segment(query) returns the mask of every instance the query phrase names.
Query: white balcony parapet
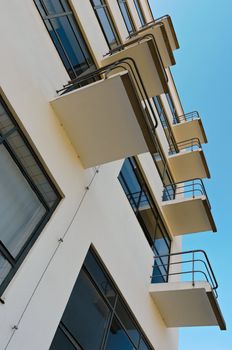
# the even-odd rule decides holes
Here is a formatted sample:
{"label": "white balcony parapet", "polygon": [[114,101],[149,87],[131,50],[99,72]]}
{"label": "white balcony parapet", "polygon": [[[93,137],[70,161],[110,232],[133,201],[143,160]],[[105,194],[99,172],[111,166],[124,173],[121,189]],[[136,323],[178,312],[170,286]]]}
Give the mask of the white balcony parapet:
{"label": "white balcony parapet", "polygon": [[202,121],[200,117],[198,112],[194,111],[194,112],[187,113],[181,116],[178,116],[178,124],[176,121],[172,126],[173,133],[174,135],[177,143],[178,142],[182,142],[186,140],[187,139],[191,139],[195,138],[199,139],[201,144],[206,143],[207,143],[207,139]]}
{"label": "white balcony parapet", "polygon": [[[155,257],[155,261],[151,284],[149,290],[151,296],[159,310],[162,318],[167,327],[181,327],[204,326],[219,326],[221,330],[226,330],[226,325],[217,300],[217,292],[218,284],[205,251],[198,250],[169,254],[171,255],[159,256]],[[168,266],[164,270],[165,261],[169,260]],[[163,271],[169,271],[167,276],[163,276]],[[168,282],[160,283],[161,278]]]}
{"label": "white balcony parapet", "polygon": [[131,34],[128,40],[130,40],[136,36],[143,36],[149,34],[153,35],[156,41],[159,52],[163,62],[164,67],[166,68],[175,65],[175,60],[170,42],[169,41],[169,37],[168,37],[165,25],[161,22],[157,23],[156,21],[152,21],[144,26],[140,29]]}
{"label": "white balcony parapet", "polygon": [[155,21],[156,23],[160,23],[160,22],[164,24],[166,31],[172,50],[180,49],[178,48],[180,47],[178,41],[174,28],[171,18],[169,15],[166,15],[156,19]]}
{"label": "white balcony parapet", "polygon": [[210,203],[203,183],[201,179],[192,179],[194,180],[179,183],[175,183],[164,188],[163,197],[163,201],[161,206],[164,217],[170,230],[174,236],[207,231],[211,231],[215,232],[217,231],[211,211]]}
{"label": "white balcony parapet", "polygon": [[[169,165],[175,182],[181,182],[197,178],[210,178],[210,173],[208,167],[201,144],[199,139],[193,138],[194,139],[187,140],[180,142],[176,143],[175,149],[170,149],[170,154],[168,158]],[[176,147],[178,150],[176,153]]]}

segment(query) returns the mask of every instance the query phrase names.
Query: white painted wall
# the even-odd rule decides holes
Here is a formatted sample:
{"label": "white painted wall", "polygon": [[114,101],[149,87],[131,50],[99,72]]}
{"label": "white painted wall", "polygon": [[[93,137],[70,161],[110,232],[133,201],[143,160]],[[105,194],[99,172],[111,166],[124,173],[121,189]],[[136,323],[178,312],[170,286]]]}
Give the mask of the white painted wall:
{"label": "white painted wall", "polygon": [[[119,161],[101,166],[88,191],[84,188],[93,180],[95,169],[83,170],[75,152],[56,116],[49,105],[49,101],[56,95],[55,90],[67,82],[69,78],[57,53],[36,8],[31,0],[2,0],[0,4],[0,40],[1,44],[0,69],[0,82],[1,88],[15,112],[16,117],[30,139],[47,169],[64,195],[63,199],[3,295],[5,305],[0,304],[0,349],[4,349],[8,342],[7,350],[47,350],[51,342],[90,244],[94,245],[99,254],[152,344],[156,350],[176,350],[178,345],[178,331],[166,328],[148,292],[153,255],[140,226],[117,179],[122,163]],[[90,44],[98,59],[104,54],[107,48],[102,34],[87,0],[83,1],[71,0],[76,9],[81,23],[89,39]],[[159,194],[161,186],[160,180],[154,169],[153,187]],[[145,170],[149,173],[152,165],[150,159]],[[63,244],[57,241],[66,233]],[[11,328],[18,323],[18,329],[14,332]]]}

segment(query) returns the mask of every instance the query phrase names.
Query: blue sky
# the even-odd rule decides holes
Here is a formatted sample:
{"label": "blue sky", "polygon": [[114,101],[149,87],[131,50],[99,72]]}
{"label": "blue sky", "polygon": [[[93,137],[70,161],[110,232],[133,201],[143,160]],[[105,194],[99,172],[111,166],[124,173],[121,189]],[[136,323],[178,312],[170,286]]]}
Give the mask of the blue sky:
{"label": "blue sky", "polygon": [[228,331],[221,331],[216,327],[186,328],[181,330],[180,343],[180,350],[232,350],[232,336],[231,327],[232,323],[231,290],[232,286],[231,259],[232,232],[231,228],[232,210],[231,200],[232,194],[232,164],[231,160],[232,138],[232,94],[231,90],[232,72],[232,0],[226,0],[216,1],[212,0],[150,0],[155,18],[167,14],[171,15],[181,48],[175,52],[176,63],[172,70],[185,112],[198,110],[203,121],[209,143],[203,146],[210,170],[212,179],[204,181],[212,207],[212,211],[218,228],[218,233],[201,233],[187,236],[184,240],[184,249],[205,249],[208,255],[219,283],[219,302],[227,324]]}

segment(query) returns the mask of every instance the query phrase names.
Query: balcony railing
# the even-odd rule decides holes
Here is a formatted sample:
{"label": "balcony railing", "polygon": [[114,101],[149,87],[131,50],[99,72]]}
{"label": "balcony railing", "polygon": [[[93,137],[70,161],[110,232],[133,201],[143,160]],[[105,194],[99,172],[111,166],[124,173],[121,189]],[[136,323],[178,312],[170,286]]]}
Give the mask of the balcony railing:
{"label": "balcony railing", "polygon": [[207,254],[202,250],[191,250],[180,252],[155,256],[149,291],[167,327],[182,327],[205,326],[219,326],[221,330],[226,330],[226,324],[224,318],[217,300],[218,296],[217,292],[218,284]]}
{"label": "balcony railing", "polygon": [[183,141],[176,143],[177,146],[178,152],[176,151],[176,147],[170,147],[169,152],[169,154],[175,154],[182,151],[188,151],[201,150],[202,148],[202,146],[200,140],[197,138],[191,138],[193,139]]}
{"label": "balcony railing", "polygon": [[189,181],[183,182],[179,182],[172,185],[174,186],[166,186],[163,191],[163,201],[165,201],[177,199],[189,198],[193,198],[193,199],[199,196],[204,196],[210,209],[211,209],[211,207],[207,194],[203,181],[200,179],[194,179]]}
{"label": "balcony railing", "polygon": [[199,113],[197,111],[193,111],[179,116],[178,117],[177,123],[185,121],[192,121],[198,119],[200,119]]}
{"label": "balcony railing", "polygon": [[[160,282],[163,277],[163,283],[168,283],[171,279],[175,279],[179,282],[191,282],[194,288],[196,281],[205,281],[209,283],[213,291],[216,298],[218,297],[217,291],[218,285],[216,278],[207,255],[204,250],[190,250],[192,251],[187,251],[155,256],[154,259],[153,272],[151,278],[152,283]],[[166,259],[167,263],[163,263]],[[162,274],[158,272],[162,270]],[[168,271],[165,275],[164,271]]]}

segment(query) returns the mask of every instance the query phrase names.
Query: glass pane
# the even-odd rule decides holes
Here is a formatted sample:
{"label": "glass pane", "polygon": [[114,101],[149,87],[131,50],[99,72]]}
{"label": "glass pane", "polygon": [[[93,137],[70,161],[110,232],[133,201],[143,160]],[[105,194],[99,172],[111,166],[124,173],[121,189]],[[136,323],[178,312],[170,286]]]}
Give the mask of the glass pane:
{"label": "glass pane", "polygon": [[139,350],[148,350],[151,348],[147,346],[143,340],[142,338],[140,342]]}
{"label": "glass pane", "polygon": [[127,5],[124,1],[121,1],[119,0],[119,4],[120,8],[125,24],[127,28],[129,34],[130,33],[134,31],[134,29],[133,24],[128,10]]}
{"label": "glass pane", "polygon": [[119,301],[118,299],[116,309],[116,313],[121,322],[126,330],[128,334],[136,346],[138,345],[140,335],[134,322],[130,316],[127,310],[120,299]]}
{"label": "glass pane", "polygon": [[112,28],[113,24],[112,23],[108,17],[109,17],[108,13],[106,12],[106,8],[99,8],[98,10],[97,8],[97,13],[102,26],[107,39],[108,43],[112,49],[117,44],[117,40],[114,32]]}
{"label": "glass pane", "polygon": [[61,41],[67,56],[73,67],[77,72],[77,74],[82,72],[86,67],[86,61],[84,56],[82,52],[72,29],[69,22],[67,17],[59,17],[61,18],[57,18],[50,20],[50,21],[60,40]]}
{"label": "glass pane", "polygon": [[79,349],[73,346],[69,339],[68,339],[62,331],[58,328],[54,337],[51,345],[49,349],[52,350],[79,350],[80,348]]}
{"label": "glass pane", "polygon": [[110,330],[110,332],[107,339],[106,348],[104,349],[109,350],[135,350],[135,348],[130,341],[127,335],[117,320],[114,316]]}
{"label": "glass pane", "polygon": [[0,215],[1,219],[0,224],[0,239],[15,258],[20,250],[29,238],[36,227],[46,213],[45,209],[19,169],[8,152],[2,144],[0,147],[0,163],[5,165],[1,167],[0,178],[0,192],[3,199],[0,203]]}
{"label": "glass pane", "polygon": [[50,15],[57,14],[65,12],[65,11],[62,5],[60,0],[43,0],[44,5],[46,6],[46,11],[47,9],[48,15]]}
{"label": "glass pane", "polygon": [[4,280],[7,275],[10,271],[11,270],[11,266],[7,260],[1,255],[0,256],[0,286],[1,284]]}
{"label": "glass pane", "polygon": [[86,257],[84,264],[84,265],[94,280],[98,287],[106,297],[111,304],[113,306],[114,306],[116,295],[115,291],[109,279],[105,274],[97,262],[95,258],[91,252],[89,252]]}
{"label": "glass pane", "polygon": [[46,177],[37,163],[35,159],[32,155],[29,149],[18,132],[14,132],[8,137],[7,142],[11,147],[18,160],[19,160],[25,170],[39,190],[49,207],[52,207],[57,200],[57,195],[48,181]]}
{"label": "glass pane", "polygon": [[102,342],[109,319],[110,311],[106,304],[90,280],[85,272],[81,270],[74,288],[71,295],[63,316],[61,321],[75,340],[86,350],[99,350]]}
{"label": "glass pane", "polygon": [[141,25],[143,26],[145,25],[145,21],[142,11],[140,4],[138,1],[139,0],[134,0],[134,2],[138,15],[140,19]]}
{"label": "glass pane", "polygon": [[50,20],[46,20],[44,21],[47,28],[55,46],[66,69],[71,79],[73,79],[77,76],[76,75],[73,68],[72,67],[71,63],[66,55],[65,50],[62,45],[62,43],[58,40],[60,40],[57,33],[55,31],[52,26],[50,22]]}

